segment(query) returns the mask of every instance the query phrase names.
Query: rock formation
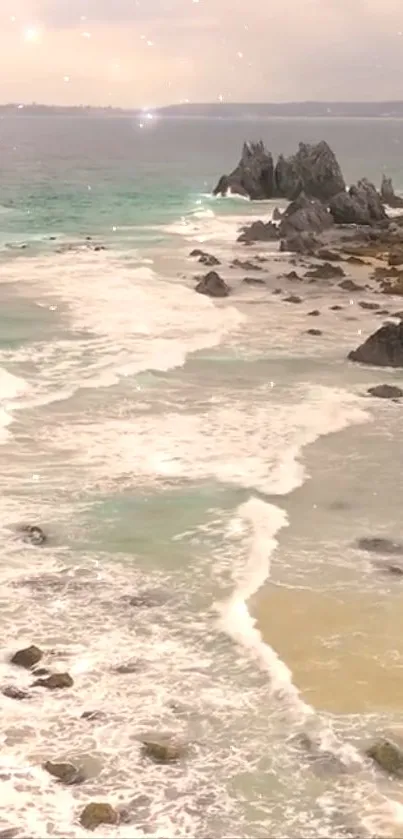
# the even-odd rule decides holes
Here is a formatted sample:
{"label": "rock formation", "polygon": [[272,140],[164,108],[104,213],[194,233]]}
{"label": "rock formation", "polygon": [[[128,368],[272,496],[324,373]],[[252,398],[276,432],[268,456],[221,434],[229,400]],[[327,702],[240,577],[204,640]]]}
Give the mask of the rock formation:
{"label": "rock formation", "polygon": [[279,239],[279,228],[272,221],[266,222],[259,220],[253,222],[249,225],[243,227],[237,241],[240,242],[269,241],[275,241]]}
{"label": "rock formation", "polygon": [[199,281],[195,288],[196,292],[213,297],[227,297],[230,293],[230,289],[223,279],[214,271],[210,271]]}
{"label": "rock formation", "polygon": [[319,233],[332,226],[333,220],[325,205],[319,201],[311,199],[303,192],[289,205],[279,225],[279,233],[281,238],[288,238],[296,234],[308,232],[313,233]]}
{"label": "rock formation", "polygon": [[383,174],[381,188],[381,198],[382,202],[392,208],[403,208],[403,199],[395,194],[392,179]]}
{"label": "rock formation", "polygon": [[292,201],[303,191],[308,195],[325,202],[346,188],[340,167],[334,154],[326,142],[322,141],[314,145],[300,143],[297,153],[289,158],[280,155],[275,167],[273,157],[262,142],[244,144],[240,162],[230,174],[221,177],[214,191],[214,195],[224,195],[230,192],[246,196],[254,200],[269,199],[275,197],[282,197]]}
{"label": "rock formation", "polygon": [[375,366],[394,367],[394,368],[403,367],[403,323],[401,320],[398,324],[388,323],[383,326],[374,333],[355,350],[349,353],[348,358],[353,361]]}
{"label": "rock formation", "polygon": [[329,208],[335,222],[339,224],[371,225],[377,222],[381,222],[386,220],[387,216],[380,197],[377,192],[373,184],[364,178],[350,188],[348,192],[343,191],[333,196],[329,202]]}

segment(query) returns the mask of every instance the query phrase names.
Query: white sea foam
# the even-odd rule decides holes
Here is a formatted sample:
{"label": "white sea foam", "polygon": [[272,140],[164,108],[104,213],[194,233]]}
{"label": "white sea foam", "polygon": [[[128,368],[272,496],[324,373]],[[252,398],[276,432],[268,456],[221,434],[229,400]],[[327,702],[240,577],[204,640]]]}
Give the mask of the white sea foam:
{"label": "white sea foam", "polygon": [[8,426],[12,423],[13,418],[12,413],[18,403],[18,398],[28,391],[28,384],[22,379],[12,374],[4,368],[0,368],[0,444],[7,441],[9,434]]}

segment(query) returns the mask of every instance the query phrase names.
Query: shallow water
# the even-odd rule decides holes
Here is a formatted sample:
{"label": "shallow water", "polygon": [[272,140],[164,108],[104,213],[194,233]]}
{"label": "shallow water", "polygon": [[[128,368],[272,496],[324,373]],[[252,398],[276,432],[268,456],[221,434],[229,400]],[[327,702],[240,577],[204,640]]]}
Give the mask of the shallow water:
{"label": "shallow water", "polygon": [[[125,810],[121,824],[101,830],[104,836],[288,837],[403,836],[401,786],[374,770],[362,756],[372,737],[401,724],[399,699],[402,671],[401,581],[378,565],[383,559],[356,549],[357,538],[376,535],[401,540],[400,405],[367,398],[366,388],[381,381],[402,382],[398,371],[376,371],[347,364],[346,353],[380,322],[378,317],[338,288],[286,284],[277,254],[267,254],[264,288],[242,285],[245,272],[229,268],[230,259],[246,254],[234,242],[243,219],[272,211],[270,203],[257,209],[240,200],[214,202],[204,194],[238,146],[245,126],[216,126],[159,127],[143,141],[135,124],[106,125],[102,135],[76,123],[34,121],[28,133],[22,121],[3,121],[5,175],[1,276],[0,411],[1,647],[0,684],[26,687],[30,697],[20,702],[0,695],[2,710],[0,769],[5,821],[30,836],[86,836],[77,816],[87,801],[102,798]],[[377,122],[362,173],[356,159],[358,138],[369,133],[363,123],[273,121],[273,150],[330,130],[349,177],[378,172],[400,132],[400,123]],[[10,652],[32,642],[45,650],[44,665],[73,675],[74,688],[55,694],[31,687],[32,676],[9,665]],[[198,267],[187,255],[200,242],[223,260],[220,270],[234,289],[230,299],[215,303],[193,292]],[[176,766],[155,766],[142,759],[139,738],[147,730],[174,733],[188,743],[188,756]],[[89,778],[83,786],[61,787],[40,767],[45,759],[70,760],[88,769]],[[39,523],[50,536],[42,548],[23,544],[15,532],[22,522]],[[321,338],[307,336],[310,309],[320,308]],[[271,291],[279,286],[305,298],[300,306],[289,305]],[[314,740],[314,754],[298,736],[306,733]],[[80,715],[93,709],[101,715],[91,721]],[[365,285],[366,268],[353,275]],[[93,251],[94,242],[102,242],[108,250]],[[396,153],[389,164],[398,173]]]}

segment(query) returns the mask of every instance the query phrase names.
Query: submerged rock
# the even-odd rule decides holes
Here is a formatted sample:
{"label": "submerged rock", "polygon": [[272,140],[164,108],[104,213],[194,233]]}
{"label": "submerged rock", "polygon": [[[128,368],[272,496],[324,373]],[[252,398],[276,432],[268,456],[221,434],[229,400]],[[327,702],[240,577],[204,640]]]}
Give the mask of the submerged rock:
{"label": "submerged rock", "polygon": [[320,311],[318,310],[313,310],[309,312],[308,311],[308,316],[311,316],[316,317],[320,315]]}
{"label": "submerged rock", "polygon": [[1,693],[8,698],[20,701],[22,701],[29,698],[29,693],[14,686],[7,686],[1,689]]}
{"label": "submerged rock", "polygon": [[265,281],[261,278],[257,278],[245,277],[242,282],[248,285],[265,285]]}
{"label": "submerged rock", "polygon": [[284,302],[287,302],[297,304],[302,303],[302,298],[296,295],[289,295],[288,297],[284,298]]}
{"label": "submerged rock", "polygon": [[47,537],[43,530],[39,526],[33,525],[23,525],[18,529],[22,535],[24,542],[30,543],[34,545],[42,545],[47,541]]}
{"label": "submerged rock", "polygon": [[199,249],[194,249],[190,254],[191,257],[197,257],[199,262],[207,266],[216,266],[220,264],[220,260],[213,255],[203,251]]}
{"label": "submerged rock", "polygon": [[63,783],[67,785],[71,785],[80,784],[84,782],[86,778],[83,772],[71,763],[55,763],[47,760],[43,765],[43,769]]}
{"label": "submerged rock", "polygon": [[358,305],[363,309],[373,311],[377,311],[381,309],[381,305],[374,302],[364,301],[359,301]]}
{"label": "submerged rock", "polygon": [[312,329],[307,330],[306,334],[308,334],[312,336],[320,336],[324,333],[319,329],[312,328]]}
{"label": "submerged rock", "polygon": [[44,678],[40,678],[36,680],[33,684],[33,686],[43,687],[53,691],[54,690],[62,689],[72,687],[74,683],[72,677],[67,673],[56,673]]}
{"label": "submerged rock", "polygon": [[379,328],[376,332],[369,336],[357,349],[350,352],[348,358],[352,361],[375,366],[396,367],[403,367],[403,323],[401,320],[398,324],[392,323],[388,323]]}
{"label": "submerged rock", "polygon": [[344,290],[352,292],[357,291],[362,291],[363,287],[352,280],[350,279],[346,279],[339,283],[339,287]]}
{"label": "submerged rock", "polygon": [[403,199],[395,194],[392,179],[384,174],[382,178],[381,189],[381,199],[384,204],[386,204],[392,208],[403,208]]}
{"label": "submerged rock", "polygon": [[387,384],[383,384],[372,387],[368,389],[368,394],[375,397],[385,399],[398,399],[403,397],[403,391],[401,388]]}
{"label": "submerged rock", "polygon": [[155,737],[147,737],[141,738],[143,755],[157,763],[167,764],[177,762],[185,753],[185,749],[183,745],[175,741],[172,737],[166,736],[157,736]]}
{"label": "submerged rock", "polygon": [[83,827],[88,830],[93,830],[102,824],[114,825],[118,823],[119,819],[118,813],[110,804],[102,802],[92,802],[87,804],[80,816],[80,822]]}
{"label": "submerged rock", "polygon": [[379,553],[387,555],[403,555],[403,545],[386,538],[380,537],[366,537],[358,539],[357,547],[368,552]]}
{"label": "submerged rock", "polygon": [[220,276],[215,271],[211,271],[203,277],[195,287],[196,292],[209,296],[219,298],[227,297],[230,293],[230,288]]}
{"label": "submerged rock", "polygon": [[388,739],[381,739],[372,745],[366,752],[367,756],[373,760],[383,771],[403,779],[403,749]]}
{"label": "submerged rock", "polygon": [[20,650],[15,653],[11,658],[11,663],[20,667],[27,669],[31,669],[41,660],[43,656],[43,652],[39,648],[34,645],[28,647]]}

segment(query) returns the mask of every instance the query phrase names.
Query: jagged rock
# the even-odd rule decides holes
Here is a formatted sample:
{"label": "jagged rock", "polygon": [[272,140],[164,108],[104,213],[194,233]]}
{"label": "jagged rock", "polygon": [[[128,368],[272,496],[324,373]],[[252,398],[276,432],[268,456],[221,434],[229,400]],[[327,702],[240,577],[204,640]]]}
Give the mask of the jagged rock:
{"label": "jagged rock", "polygon": [[259,278],[255,278],[245,277],[242,282],[248,285],[265,285],[265,281],[263,279]]}
{"label": "jagged rock", "polygon": [[359,301],[358,305],[362,308],[366,310],[375,311],[380,310],[381,308],[380,304],[374,303],[376,302],[363,301]]}
{"label": "jagged rock", "polygon": [[389,774],[394,775],[403,779],[403,749],[388,739],[381,739],[372,745],[366,752],[369,757],[383,770]]}
{"label": "jagged rock", "polygon": [[222,176],[214,190],[214,195],[225,195],[229,192],[246,196],[254,200],[260,200],[273,197],[275,192],[274,177],[274,166],[272,154],[266,150],[262,141],[255,143],[244,143],[241,159],[237,167],[227,176]]}
{"label": "jagged rock", "polygon": [[339,288],[343,289],[344,290],[352,292],[357,291],[362,291],[363,287],[352,280],[350,279],[346,279],[339,283]]}
{"label": "jagged rock", "polygon": [[331,263],[326,262],[321,265],[313,269],[307,271],[304,276],[310,278],[314,278],[318,279],[327,280],[343,277],[345,276],[345,273],[341,267],[332,265]]}
{"label": "jagged rock", "polygon": [[315,317],[320,315],[320,311],[318,310],[313,310],[309,312],[308,311],[308,316],[313,316]]}
{"label": "jagged rock", "polygon": [[54,690],[62,689],[72,687],[74,683],[72,677],[67,673],[56,673],[46,677],[37,679],[33,684],[33,686],[43,687],[53,691]]}
{"label": "jagged rock", "polygon": [[43,530],[39,526],[33,525],[20,525],[19,530],[22,535],[24,542],[29,543],[35,545],[42,545],[47,541],[47,537]]}
{"label": "jagged rock", "polygon": [[362,344],[357,349],[350,352],[348,358],[353,361],[374,366],[396,367],[403,367],[403,323],[401,320],[398,324],[390,323],[385,324],[374,333]]}
{"label": "jagged rock", "polygon": [[310,329],[305,333],[313,336],[320,336],[324,333],[321,330],[312,328],[314,329]]}
{"label": "jagged rock", "polygon": [[14,686],[7,686],[1,689],[1,693],[8,698],[20,701],[27,699],[29,696],[28,692],[20,689]]}
{"label": "jagged rock", "polygon": [[382,178],[381,191],[381,198],[382,202],[392,208],[403,208],[403,199],[396,195],[394,191],[392,179],[384,174]]}
{"label": "jagged rock", "polygon": [[218,298],[227,297],[230,293],[230,289],[223,279],[214,271],[210,271],[200,280],[195,289],[198,293]]}
{"label": "jagged rock", "polygon": [[74,785],[83,783],[86,779],[86,778],[83,772],[71,763],[55,763],[47,760],[43,765],[43,769],[63,783],[67,785]]}
{"label": "jagged rock", "polygon": [[257,220],[248,225],[241,228],[241,232],[237,239],[238,242],[242,243],[258,241],[275,241],[279,239],[279,228],[271,221],[265,223],[261,220]]}
{"label": "jagged rock", "polygon": [[386,220],[387,216],[380,198],[374,186],[368,180],[364,178],[350,188],[349,192],[343,191],[336,195],[330,200],[329,205],[330,211],[336,224],[370,225]]}
{"label": "jagged rock", "polygon": [[383,384],[381,385],[375,386],[368,389],[368,393],[373,396],[384,399],[397,399],[403,397],[403,391],[401,388],[387,384]]}
{"label": "jagged rock", "polygon": [[322,141],[315,145],[300,143],[298,151],[295,155],[287,159],[280,155],[275,170],[276,193],[280,196],[293,200],[303,191],[308,195],[320,200],[325,201],[345,189],[345,184],[340,167],[334,154],[326,142]]}
{"label": "jagged rock", "polygon": [[356,542],[359,549],[374,553],[379,553],[387,555],[403,555],[403,545],[386,538],[380,537],[365,537],[360,539]]}
{"label": "jagged rock", "polygon": [[280,245],[280,252],[289,252],[313,256],[317,248],[320,244],[319,240],[311,233],[302,232],[304,233],[298,233],[292,234],[281,240]]}
{"label": "jagged rock", "polygon": [[284,302],[294,303],[295,304],[302,303],[302,298],[296,295],[291,295],[285,298],[284,297]]}
{"label": "jagged rock", "polygon": [[184,755],[185,751],[184,746],[174,741],[171,737],[167,737],[147,737],[141,738],[143,755],[149,758],[155,762],[164,764],[176,762]]}
{"label": "jagged rock", "polygon": [[18,651],[13,655],[11,659],[11,663],[20,667],[27,669],[31,669],[41,660],[43,656],[43,652],[39,648],[32,644],[30,647],[22,649]]}
{"label": "jagged rock", "polygon": [[319,233],[330,227],[334,223],[325,206],[320,201],[308,198],[303,191],[294,202],[292,202],[287,209],[279,225],[279,233],[281,237],[285,239],[300,233]]}
{"label": "jagged rock", "polygon": [[118,813],[110,804],[101,802],[90,802],[80,814],[80,822],[83,827],[88,830],[93,830],[102,824],[114,825],[118,823],[119,819]]}

